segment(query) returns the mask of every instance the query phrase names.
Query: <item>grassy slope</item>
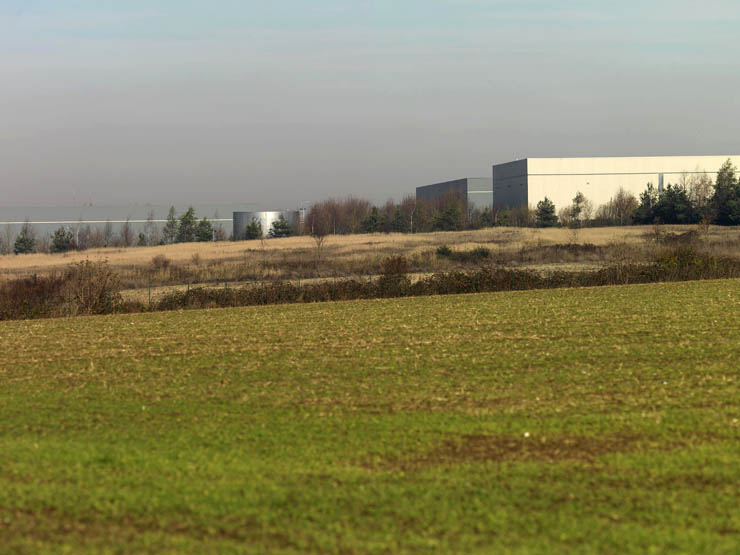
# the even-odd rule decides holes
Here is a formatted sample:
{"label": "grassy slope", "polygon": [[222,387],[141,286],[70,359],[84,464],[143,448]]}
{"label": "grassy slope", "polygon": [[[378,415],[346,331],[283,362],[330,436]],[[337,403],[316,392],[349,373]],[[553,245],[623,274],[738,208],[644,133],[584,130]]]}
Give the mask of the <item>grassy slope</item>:
{"label": "grassy slope", "polygon": [[740,281],[710,282],[476,295],[0,323],[0,545],[2,549],[45,549],[234,550],[408,551],[436,549],[474,551],[643,551],[651,547],[692,552],[736,552],[740,545],[740,377]]}

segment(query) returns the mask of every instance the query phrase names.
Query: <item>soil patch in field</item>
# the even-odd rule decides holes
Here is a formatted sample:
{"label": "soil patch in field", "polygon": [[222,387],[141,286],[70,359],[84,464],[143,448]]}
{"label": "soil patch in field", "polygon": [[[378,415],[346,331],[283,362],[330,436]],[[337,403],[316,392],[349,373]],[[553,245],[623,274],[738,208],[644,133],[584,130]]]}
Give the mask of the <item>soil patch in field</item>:
{"label": "soil patch in field", "polygon": [[635,451],[640,438],[633,435],[612,435],[599,438],[593,437],[555,437],[471,435],[463,435],[452,439],[446,440],[433,450],[390,465],[405,470],[411,470],[434,466],[461,464],[473,462],[523,462],[532,461],[554,463],[569,461],[587,463],[593,463],[601,456],[613,453],[623,453]]}

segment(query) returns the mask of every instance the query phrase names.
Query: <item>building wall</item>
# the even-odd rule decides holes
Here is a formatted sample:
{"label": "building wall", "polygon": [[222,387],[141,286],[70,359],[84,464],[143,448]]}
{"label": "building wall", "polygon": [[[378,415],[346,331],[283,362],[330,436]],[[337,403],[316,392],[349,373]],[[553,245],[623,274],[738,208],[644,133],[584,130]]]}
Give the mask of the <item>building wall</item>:
{"label": "building wall", "polygon": [[467,209],[483,209],[487,207],[491,208],[492,200],[492,181],[488,178],[464,178],[420,187],[416,188],[416,199],[432,202],[441,199],[451,194],[455,194],[467,205]]}
{"label": "building wall", "polygon": [[468,209],[471,210],[475,209],[482,210],[491,208],[493,200],[492,181],[490,178],[467,178],[467,195]]}
{"label": "building wall", "polygon": [[457,195],[465,202],[467,198],[467,179],[460,179],[438,183],[416,188],[416,199],[433,202],[451,194]]}
{"label": "building wall", "polygon": [[233,236],[234,240],[244,240],[246,227],[251,224],[254,219],[261,224],[264,237],[267,237],[273,222],[278,220],[281,215],[286,219],[293,229],[295,234],[299,232],[300,219],[300,215],[299,211],[287,211],[259,211],[233,212]]}
{"label": "building wall", "polygon": [[[515,177],[511,168],[501,168],[518,162],[494,166],[494,201],[513,208],[526,203],[533,206],[546,196],[560,209],[571,204],[574,196],[580,191],[597,207],[608,202],[621,187],[637,196],[644,191],[648,183],[659,186],[662,173],[664,185],[679,183],[686,176],[705,174],[714,180],[719,169],[728,158],[736,165],[740,164],[740,156],[722,156],[574,158],[531,158],[526,160],[526,177]],[[497,175],[503,176],[496,180]]]}
{"label": "building wall", "polygon": [[493,203],[495,208],[517,208],[523,205],[527,205],[528,199],[527,194],[528,178],[527,171],[528,163],[527,159],[523,159],[493,166],[492,184],[493,194]]}

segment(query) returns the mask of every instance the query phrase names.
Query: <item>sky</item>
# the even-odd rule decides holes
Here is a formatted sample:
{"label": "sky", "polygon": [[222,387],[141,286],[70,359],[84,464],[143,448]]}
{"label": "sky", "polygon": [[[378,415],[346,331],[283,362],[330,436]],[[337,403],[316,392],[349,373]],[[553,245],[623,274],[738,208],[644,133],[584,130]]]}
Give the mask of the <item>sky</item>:
{"label": "sky", "polygon": [[492,164],[536,156],[721,155],[740,151],[740,5],[737,0],[673,1],[497,0],[210,0],[0,0],[0,206],[160,203],[255,203],[265,209],[297,207],[302,202],[353,195],[379,202],[412,194],[416,186],[467,176],[490,176]]}

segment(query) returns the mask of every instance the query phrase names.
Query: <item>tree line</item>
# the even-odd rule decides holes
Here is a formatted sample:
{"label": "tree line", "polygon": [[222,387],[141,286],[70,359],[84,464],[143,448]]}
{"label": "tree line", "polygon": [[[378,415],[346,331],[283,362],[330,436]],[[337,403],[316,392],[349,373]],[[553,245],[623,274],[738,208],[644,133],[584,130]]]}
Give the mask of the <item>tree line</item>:
{"label": "tree line", "polygon": [[660,192],[652,183],[648,183],[646,188],[638,198],[621,188],[607,203],[594,212],[592,204],[579,191],[569,206],[561,208],[556,214],[556,206],[546,197],[538,203],[532,215],[532,224],[539,227],[598,225],[690,224],[703,223],[719,225],[740,225],[740,184],[735,166],[728,159],[719,170],[715,182],[706,174],[682,175],[677,183],[668,185]]}
{"label": "tree line", "polygon": [[219,241],[228,239],[221,225],[215,225],[206,217],[198,219],[192,206],[178,216],[173,205],[169,210],[165,224],[161,230],[155,220],[154,212],[150,212],[142,230],[137,233],[129,219],[124,222],[118,231],[114,232],[112,222],[107,222],[102,228],[93,228],[89,224],[75,228],[61,226],[50,235],[39,236],[30,223],[26,222],[14,240],[9,225],[0,236],[0,254],[7,254],[11,252],[17,254],[40,252],[61,253],[74,250],[86,250],[92,248],[115,247],[150,246],[187,242]]}
{"label": "tree line", "polygon": [[619,226],[660,223],[669,224],[689,224],[703,222],[720,225],[740,225],[740,187],[734,165],[728,160],[720,169],[715,182],[706,174],[683,174],[675,184],[670,184],[660,193],[653,184],[647,184],[646,190],[637,197],[630,192],[620,188],[608,202],[597,207],[581,192],[577,192],[570,205],[558,208],[547,198],[543,199],[534,207],[525,206],[513,209],[502,210],[467,208],[463,198],[452,194],[434,201],[426,201],[409,196],[397,204],[390,200],[378,207],[367,200],[351,197],[344,199],[330,199],[312,205],[306,216],[304,233],[315,235],[394,232],[406,233],[469,230],[495,226],[541,227]]}
{"label": "tree line", "polygon": [[[433,201],[427,201],[408,196],[397,202],[389,199],[384,205],[375,205],[368,200],[355,197],[325,200],[313,204],[305,213],[299,229],[295,229],[282,217],[272,225],[267,234],[270,238],[301,234],[323,237],[332,234],[381,233],[410,233],[469,230],[495,226],[550,227],[613,226],[661,223],[666,224],[692,224],[702,222],[719,225],[740,225],[740,185],[735,167],[729,159],[720,169],[714,182],[707,174],[684,175],[660,192],[651,182],[638,197],[620,188],[609,201],[597,208],[579,191],[569,205],[559,209],[546,197],[535,206],[504,210],[470,207],[458,195],[452,194]],[[68,228],[59,228],[49,237],[38,240],[30,224],[25,224],[13,243],[9,228],[0,237],[0,253],[54,252],[110,246],[145,246],[185,242],[223,240],[227,238],[225,231],[206,218],[198,219],[192,206],[179,216],[171,206],[163,230],[159,230],[151,212],[142,232],[136,235],[128,220],[115,235],[110,222],[101,230],[85,226],[74,232]],[[263,237],[261,226],[256,219],[245,227],[246,239],[255,239]]]}

